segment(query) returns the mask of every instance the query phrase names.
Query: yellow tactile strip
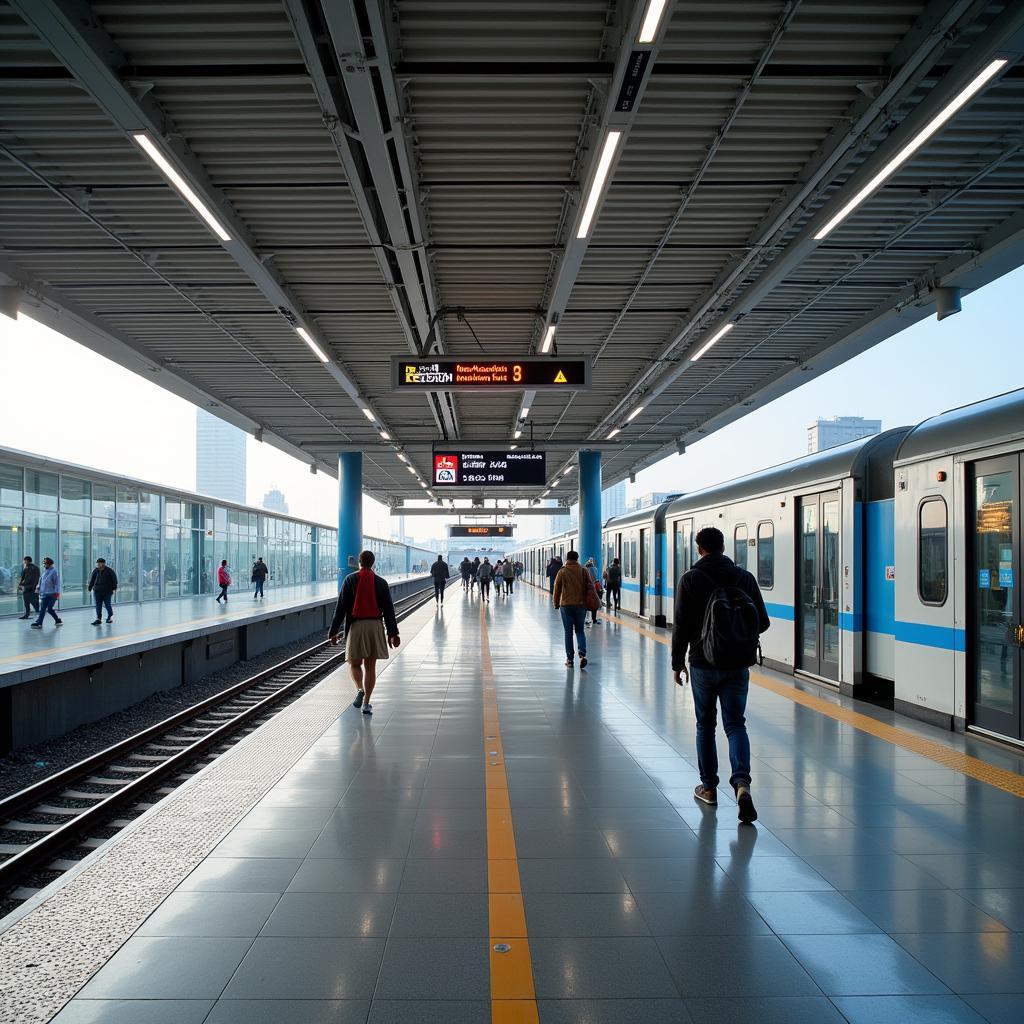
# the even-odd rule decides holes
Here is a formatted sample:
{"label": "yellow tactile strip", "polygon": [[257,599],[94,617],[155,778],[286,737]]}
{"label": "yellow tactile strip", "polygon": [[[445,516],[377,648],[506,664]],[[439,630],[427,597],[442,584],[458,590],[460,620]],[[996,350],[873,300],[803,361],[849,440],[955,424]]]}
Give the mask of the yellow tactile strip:
{"label": "yellow tactile strip", "polygon": [[[751,681],[757,685],[787,699],[854,728],[929,759],[940,765],[992,786],[1017,797],[1024,798],[1024,776],[989,764],[977,758],[849,709],[837,706],[813,694],[802,691],[752,670]],[[667,646],[671,645],[670,638],[618,617],[605,614],[605,618]]]}
{"label": "yellow tactile strip", "polygon": [[484,715],[484,757],[486,782],[490,978],[492,1024],[539,1024],[539,1020],[514,835],[485,609],[483,601],[480,606],[480,661],[482,672]]}

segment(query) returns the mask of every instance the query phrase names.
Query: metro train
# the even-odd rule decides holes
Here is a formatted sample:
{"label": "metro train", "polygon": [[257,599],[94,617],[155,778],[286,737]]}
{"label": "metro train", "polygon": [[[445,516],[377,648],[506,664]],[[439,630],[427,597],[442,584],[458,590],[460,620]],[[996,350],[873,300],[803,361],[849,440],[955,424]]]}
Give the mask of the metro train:
{"label": "metro train", "polygon": [[[695,535],[704,526],[715,525],[725,534],[727,554],[758,577],[773,625],[761,639],[767,665],[839,687],[843,693],[891,701],[896,710],[950,729],[973,729],[1015,742],[1024,741],[1021,690],[1024,677],[1024,627],[1021,612],[1022,461],[1024,457],[1024,388],[938,415],[912,427],[900,427],[606,521],[599,559],[602,565],[619,556],[623,568],[622,609],[660,626],[672,625],[675,584],[696,559]],[[568,532],[532,544],[518,551],[528,582],[546,588],[545,569],[550,558],[576,547],[578,532]]]}

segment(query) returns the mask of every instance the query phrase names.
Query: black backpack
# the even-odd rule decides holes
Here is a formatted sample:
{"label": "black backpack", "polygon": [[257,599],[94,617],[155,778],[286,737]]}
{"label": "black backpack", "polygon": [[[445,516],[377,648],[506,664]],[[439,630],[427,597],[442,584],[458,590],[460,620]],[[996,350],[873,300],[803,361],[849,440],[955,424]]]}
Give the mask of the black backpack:
{"label": "black backpack", "polygon": [[700,639],[702,651],[709,664],[718,669],[740,669],[763,663],[759,639],[760,627],[758,611],[751,597],[737,585],[722,584],[701,570],[696,570],[711,582],[714,587],[706,608]]}

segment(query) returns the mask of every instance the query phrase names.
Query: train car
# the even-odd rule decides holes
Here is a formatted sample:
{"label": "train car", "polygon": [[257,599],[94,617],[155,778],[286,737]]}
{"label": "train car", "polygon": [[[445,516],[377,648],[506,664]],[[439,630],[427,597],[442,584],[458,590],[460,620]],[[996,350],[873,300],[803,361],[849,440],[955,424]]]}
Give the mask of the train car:
{"label": "train car", "polygon": [[816,453],[727,483],[685,495],[671,503],[667,511],[665,548],[671,571],[666,580],[663,601],[667,623],[672,624],[675,583],[696,561],[696,533],[705,526],[715,526],[725,534],[727,555],[756,575],[773,625],[761,639],[766,662],[776,669],[804,674],[853,694],[863,693],[863,687],[891,687],[894,674],[892,636],[878,631],[871,616],[865,623],[866,580],[875,582],[879,565],[886,585],[892,586],[892,540],[893,456],[910,429],[905,427]]}
{"label": "train car", "polygon": [[913,429],[901,444],[895,460],[895,612],[891,625],[895,648],[895,707],[900,711],[949,728],[976,730],[1017,744],[1024,741],[1021,688],[1024,677],[1024,627],[1022,617],[1021,552],[1024,455],[1024,389],[934,416]]}
{"label": "train car", "polygon": [[539,541],[530,542],[513,552],[512,556],[524,564],[523,580],[536,586],[547,589],[548,585],[546,570],[548,564],[554,555],[558,555],[564,562],[566,553],[575,548],[579,531],[567,531]]}
{"label": "train car", "polygon": [[659,504],[608,520],[602,531],[602,568],[607,568],[613,558],[619,557],[622,569],[621,608],[662,627],[666,624],[665,592],[668,564],[665,543],[665,517],[671,501]]}

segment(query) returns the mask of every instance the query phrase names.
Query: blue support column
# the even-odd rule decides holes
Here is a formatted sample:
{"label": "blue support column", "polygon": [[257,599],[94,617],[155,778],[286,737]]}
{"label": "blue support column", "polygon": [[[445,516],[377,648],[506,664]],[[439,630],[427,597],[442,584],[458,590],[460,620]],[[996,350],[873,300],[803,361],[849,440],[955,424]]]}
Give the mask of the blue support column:
{"label": "blue support column", "polygon": [[602,572],[602,532],[601,509],[602,486],[601,455],[599,451],[584,450],[579,452],[579,540],[578,544],[581,564],[585,564],[589,558],[593,558],[596,566],[599,580]]}
{"label": "blue support column", "polygon": [[362,508],[363,487],[362,482],[362,452],[339,452],[339,506],[338,529],[338,589],[345,576],[358,568],[357,559],[363,545]]}

